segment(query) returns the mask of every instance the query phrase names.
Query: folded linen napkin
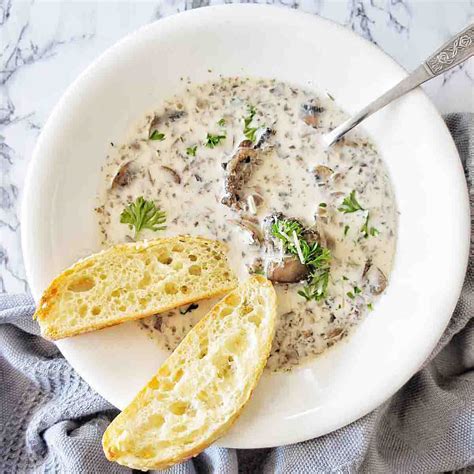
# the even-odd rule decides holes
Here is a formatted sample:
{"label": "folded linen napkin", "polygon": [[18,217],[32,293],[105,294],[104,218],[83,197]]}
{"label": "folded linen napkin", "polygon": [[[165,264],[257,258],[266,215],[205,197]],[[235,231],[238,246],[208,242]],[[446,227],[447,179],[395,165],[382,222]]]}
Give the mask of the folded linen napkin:
{"label": "folded linen napkin", "polygon": [[[474,248],[471,247],[469,266],[459,303],[441,340],[422,370],[418,373],[390,399],[371,413],[351,424],[325,436],[302,443],[278,448],[245,451],[211,447],[196,458],[166,471],[170,473],[241,473],[396,472],[438,472],[460,469],[474,465],[474,319]],[[120,473],[133,471],[107,461],[101,450],[101,436],[117,410],[91,389],[68,364],[54,344],[40,338],[37,325],[31,318],[35,308],[30,296],[0,294],[0,473],[46,472],[51,473]],[[474,168],[474,114],[452,115],[445,118],[460,152],[469,185],[471,210],[474,210],[474,190],[472,183]]]}

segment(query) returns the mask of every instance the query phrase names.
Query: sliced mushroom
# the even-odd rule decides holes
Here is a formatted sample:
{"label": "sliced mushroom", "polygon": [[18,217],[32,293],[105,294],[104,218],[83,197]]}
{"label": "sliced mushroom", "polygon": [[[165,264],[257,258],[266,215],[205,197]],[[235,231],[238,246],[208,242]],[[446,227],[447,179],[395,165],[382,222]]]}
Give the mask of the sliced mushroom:
{"label": "sliced mushroom", "polygon": [[225,193],[221,200],[221,203],[236,211],[243,210],[246,204],[242,203],[243,193],[243,188],[250,177],[253,169],[260,161],[256,150],[249,148],[245,148],[239,147],[234,155],[228,163],[225,169],[226,173],[225,177],[224,186]]}
{"label": "sliced mushroom", "polygon": [[276,262],[274,261],[270,262],[267,269],[267,278],[272,281],[279,283],[295,283],[300,282],[306,279],[308,275],[308,268],[300,262],[298,258],[293,256],[286,257],[281,261]]}
{"label": "sliced mushroom", "polygon": [[332,169],[326,166],[322,165],[319,165],[314,168],[313,173],[315,177],[317,182],[322,184],[327,182],[333,173]]}
{"label": "sliced mushroom", "polygon": [[387,285],[387,279],[383,272],[379,268],[374,265],[370,265],[366,270],[364,267],[364,271],[363,278],[365,283],[368,287],[371,294],[377,295],[381,294],[385,289]]}
{"label": "sliced mushroom", "polygon": [[256,143],[253,148],[257,149],[262,148],[263,145],[267,143],[271,136],[275,134],[274,130],[268,127],[265,127],[261,132]]}
{"label": "sliced mushroom", "polygon": [[258,227],[247,219],[242,219],[238,220],[230,219],[228,222],[237,226],[248,233],[252,239],[253,242],[258,243],[262,243],[263,239],[262,233]]}
{"label": "sliced mushroom", "polygon": [[181,182],[181,178],[179,174],[173,169],[171,167],[165,166],[161,166],[161,169],[167,173],[176,184],[180,184]]}
{"label": "sliced mushroom", "polygon": [[258,211],[258,207],[263,204],[264,200],[263,197],[258,194],[254,193],[251,193],[247,198],[247,200],[248,210],[251,214],[256,215]]}
{"label": "sliced mushroom", "polygon": [[115,189],[121,187],[127,186],[132,182],[136,175],[136,172],[133,160],[123,164],[119,169],[112,181],[111,189]]}
{"label": "sliced mushroom", "polygon": [[322,107],[312,103],[306,103],[302,105],[302,118],[305,123],[311,127],[316,128],[319,124],[319,115],[326,110]]}
{"label": "sliced mushroom", "polygon": [[182,110],[172,110],[174,111],[169,111],[162,115],[154,115],[150,122],[148,133],[150,137],[154,130],[157,130],[158,127],[165,122],[169,121],[174,122],[180,119],[186,115],[186,112]]}

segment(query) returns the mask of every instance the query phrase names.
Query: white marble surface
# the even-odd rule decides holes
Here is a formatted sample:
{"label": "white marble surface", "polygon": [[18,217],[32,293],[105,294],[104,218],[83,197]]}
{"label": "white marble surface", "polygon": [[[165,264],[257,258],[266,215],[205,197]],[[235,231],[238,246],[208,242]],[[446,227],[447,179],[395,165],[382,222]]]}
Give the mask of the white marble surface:
{"label": "white marble surface", "polygon": [[[67,87],[84,68],[108,47],[140,26],[165,16],[185,10],[225,2],[212,0],[167,0],[152,2],[114,1],[46,1],[0,0],[0,257],[0,292],[24,292],[28,289],[21,257],[19,216],[22,186],[29,158],[41,129],[53,107]],[[350,28],[379,46],[410,71],[452,35],[474,21],[474,0],[434,0],[269,0],[265,3],[273,3],[299,9],[331,19]],[[428,84],[424,88],[441,113],[464,111],[474,111],[474,59]]]}

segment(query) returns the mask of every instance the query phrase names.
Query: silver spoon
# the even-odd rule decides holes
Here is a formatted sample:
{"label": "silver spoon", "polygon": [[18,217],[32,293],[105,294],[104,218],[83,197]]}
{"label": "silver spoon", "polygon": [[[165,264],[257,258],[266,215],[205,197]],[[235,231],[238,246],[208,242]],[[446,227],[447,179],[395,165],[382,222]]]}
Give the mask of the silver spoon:
{"label": "silver spoon", "polygon": [[326,133],[322,138],[324,144],[329,147],[362,121],[391,102],[427,81],[462,63],[470,57],[474,55],[474,24],[472,24],[453,37],[408,76],[388,91],[330,132]]}

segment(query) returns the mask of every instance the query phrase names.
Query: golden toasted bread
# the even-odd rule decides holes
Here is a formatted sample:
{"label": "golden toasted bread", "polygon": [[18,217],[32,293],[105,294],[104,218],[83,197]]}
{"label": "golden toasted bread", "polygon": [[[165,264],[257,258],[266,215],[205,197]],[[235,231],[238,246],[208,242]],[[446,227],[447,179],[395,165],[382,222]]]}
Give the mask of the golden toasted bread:
{"label": "golden toasted bread", "polygon": [[237,281],[227,262],[225,243],[199,237],[180,236],[136,243],[120,244],[78,262],[58,276],[45,291],[34,316],[39,322],[43,336],[50,339],[59,339],[145,317],[202,299],[217,296],[235,288]]}
{"label": "golden toasted bread", "polygon": [[103,448],[108,459],[135,469],[162,469],[196,455],[225,433],[236,419],[247,402],[259,379],[270,352],[275,327],[276,301],[275,292],[270,282],[263,277],[257,275],[252,277],[218,303],[188,334],[155,375],[121,414],[110,424],[103,437]]}

